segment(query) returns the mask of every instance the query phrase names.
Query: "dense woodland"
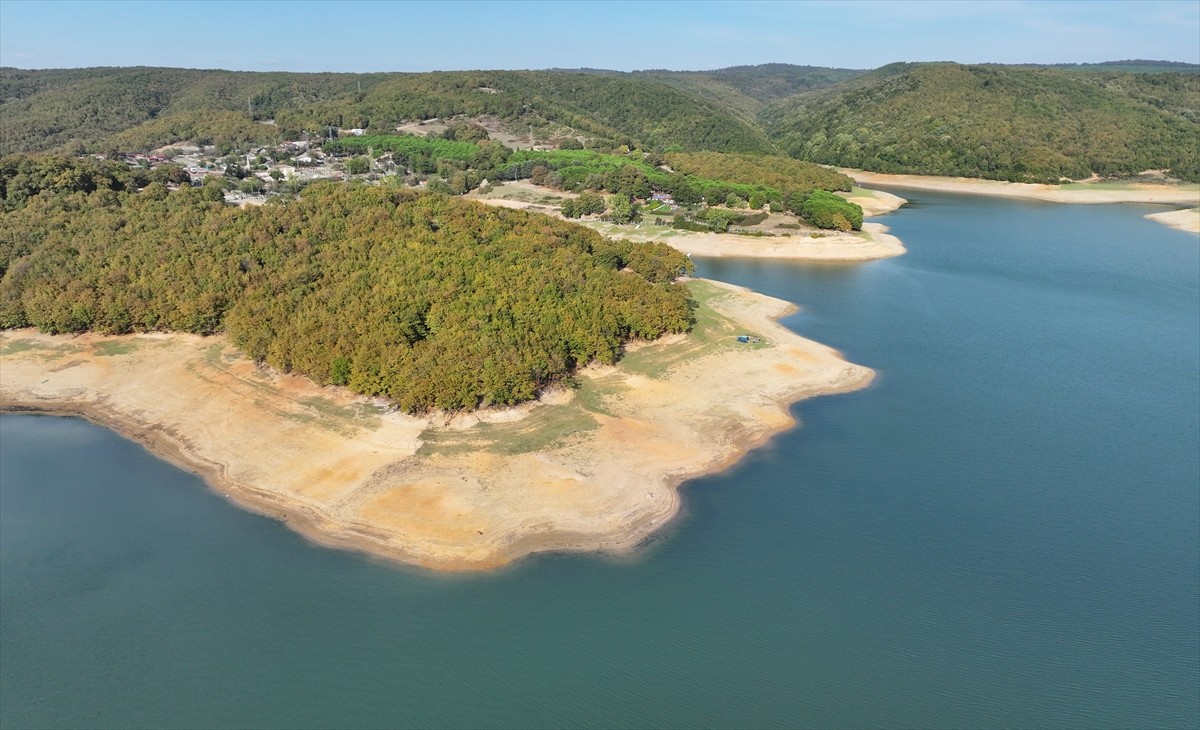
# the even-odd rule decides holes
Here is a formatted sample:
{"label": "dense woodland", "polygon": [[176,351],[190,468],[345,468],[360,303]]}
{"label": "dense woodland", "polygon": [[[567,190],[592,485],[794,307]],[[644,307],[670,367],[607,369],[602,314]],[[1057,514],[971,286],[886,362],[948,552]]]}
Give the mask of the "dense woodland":
{"label": "dense woodland", "polygon": [[845,85],[784,101],[764,110],[761,116],[772,137],[790,155],[811,161],[882,172],[981,177],[1014,181],[1059,182],[1061,178],[1125,177],[1150,169],[1169,169],[1176,178],[1200,181],[1200,75],[1177,73],[1135,74],[1096,71],[1072,74],[1057,70],[947,64],[906,64],[856,78]]}
{"label": "dense woodland", "polygon": [[135,193],[128,168],[92,161],[8,158],[0,166],[6,209],[0,217],[0,328],[34,326],[51,333],[168,330],[207,334],[225,331],[246,354],[280,369],[390,399],[405,410],[462,409],[524,401],[589,361],[615,362],[626,340],[688,330],[693,319],[685,287],[673,280],[692,269],[687,258],[664,245],[606,240],[591,230],[536,214],[491,207],[445,196],[354,184],[315,183],[294,200],[278,199],[262,207],[234,208],[210,198],[208,189],[184,186],[174,191],[155,181]]}
{"label": "dense woodland", "polygon": [[0,68],[0,114],[5,122],[0,153],[54,151],[70,154],[144,150],[184,140],[237,146],[299,138],[305,131],[323,137],[330,128],[363,128],[373,133],[390,133],[398,122],[450,117],[493,118],[512,130],[534,129],[543,137],[567,136],[589,140],[588,149],[636,148],[661,153],[675,151],[784,154],[810,161],[890,172],[958,175],[1036,181],[1134,174],[1146,169],[1170,169],[1175,177],[1200,181],[1196,139],[1200,133],[1200,65],[1143,61],[1053,67],[893,64],[871,72],[771,64],[701,72],[485,71],[408,74],[327,74],[259,73],[143,68],[27,71]]}
{"label": "dense woodland", "polygon": [[[112,146],[142,150],[166,143],[173,129],[217,143],[249,139],[260,143],[300,137],[305,130],[320,136],[330,127],[391,131],[399,121],[457,116],[490,116],[520,126],[569,128],[616,146],[621,144],[757,152],[774,150],[759,126],[713,107],[703,99],[662,82],[616,75],[557,72],[440,72],[417,74],[319,74],[238,72],[140,68],[30,71],[0,69],[0,111],[6,124],[0,154],[48,150],[67,152],[102,152]],[[275,124],[251,126],[247,122],[269,120]]]}

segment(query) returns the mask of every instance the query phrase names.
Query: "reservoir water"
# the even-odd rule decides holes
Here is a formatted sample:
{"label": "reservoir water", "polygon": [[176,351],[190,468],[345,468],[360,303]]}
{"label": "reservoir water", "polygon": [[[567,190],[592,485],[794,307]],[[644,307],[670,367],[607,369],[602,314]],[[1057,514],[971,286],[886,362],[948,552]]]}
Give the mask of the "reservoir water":
{"label": "reservoir water", "polygon": [[276,522],[238,510],[191,476],[149,456],[140,447],[80,420],[24,416],[0,417],[0,726],[6,727],[1061,727],[1200,727],[1200,250],[1195,237],[1142,219],[1150,206],[1064,206],[898,190],[914,203],[884,219],[911,250],[902,258],[845,267],[742,260],[700,260],[698,272],[796,302],[804,309],[784,323],[880,372],[870,390],[798,404],[803,427],[781,435],[728,471],[687,485],[685,514],[634,559],[544,555],[492,574],[444,577],[311,545]]}

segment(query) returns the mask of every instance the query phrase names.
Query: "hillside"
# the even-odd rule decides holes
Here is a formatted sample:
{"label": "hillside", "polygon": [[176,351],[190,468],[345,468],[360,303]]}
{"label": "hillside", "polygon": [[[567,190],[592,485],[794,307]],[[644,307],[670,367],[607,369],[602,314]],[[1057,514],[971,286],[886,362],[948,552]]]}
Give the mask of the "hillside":
{"label": "hillside", "polygon": [[148,148],[185,135],[213,140],[266,142],[299,137],[305,129],[320,135],[327,126],[391,130],[397,122],[459,115],[496,117],[515,128],[561,129],[606,141],[611,146],[679,147],[686,150],[714,149],[739,152],[769,152],[774,148],[757,124],[716,107],[696,95],[658,81],[619,75],[537,71],[441,72],[418,74],[301,74],[134,68],[28,71],[0,69],[0,116],[4,121],[0,153],[40,151],[93,152],[115,143],[131,149]]}
{"label": "hillside", "polygon": [[865,71],[784,64],[763,64],[754,66],[740,66],[710,71],[683,71],[651,70],[634,72],[633,76],[659,81],[704,98],[720,105],[727,111],[753,120],[760,111],[770,103],[808,92],[833,86],[861,75]]}
{"label": "hillside", "polygon": [[513,138],[583,138],[589,148],[789,155],[814,162],[888,172],[966,176],[1028,181],[1128,176],[1149,169],[1170,169],[1177,178],[1200,180],[1200,66],[1151,60],[1061,66],[966,66],[950,63],[896,63],[870,71],[770,64],[698,72],[653,70],[625,73],[600,70],[499,71],[348,74],[261,73],[151,68],[112,68],[33,71],[0,68],[0,153],[50,151],[70,153],[146,150],[182,140],[242,147],[326,133],[327,128],[364,128],[373,133],[391,132],[400,121],[455,117],[493,120]]}
{"label": "hillside", "polygon": [[774,140],[790,155],[815,162],[886,172],[974,177],[1035,182],[1087,178],[1094,173],[1104,177],[1132,175],[1147,169],[1170,169],[1176,178],[1200,180],[1200,126],[1195,123],[1200,87],[1199,75],[1174,73],[1065,72],[1051,69],[947,64],[902,64],[886,67],[834,87],[785,100],[766,108],[759,117]]}

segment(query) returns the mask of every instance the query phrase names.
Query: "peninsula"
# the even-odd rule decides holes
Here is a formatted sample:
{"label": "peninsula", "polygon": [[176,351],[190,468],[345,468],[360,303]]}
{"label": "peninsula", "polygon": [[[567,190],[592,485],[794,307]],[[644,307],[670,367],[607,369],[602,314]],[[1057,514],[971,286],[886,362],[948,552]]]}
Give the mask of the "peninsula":
{"label": "peninsula", "polygon": [[[686,478],[722,468],[791,422],[787,407],[802,398],[864,387],[873,373],[775,323],[792,305],[727,285],[692,279],[688,257],[661,243],[615,240],[569,221],[437,194],[334,182],[313,184],[296,197],[246,209],[229,206],[188,185],[172,191],[154,182],[137,191],[120,168],[75,163],[79,176],[63,175],[54,160],[24,163],[11,177],[0,247],[0,410],[77,414],[109,427],[204,477],[213,488],[245,507],[278,517],[314,540],[436,569],[488,569],[543,550],[629,550],[678,511],[677,485]],[[27,195],[46,169],[56,170],[50,187]],[[75,179],[103,188],[76,190]]]}
{"label": "peninsula", "polygon": [[836,351],[796,335],[773,320],[795,309],[785,302],[714,281],[693,280],[687,286],[697,305],[694,331],[632,346],[617,366],[597,365],[582,370],[574,386],[551,389],[534,403],[455,414],[405,415],[383,402],[258,365],[231,346],[227,337],[171,333],[53,336],[26,329],[0,332],[0,411],[80,415],[142,443],[154,453],[202,476],[214,490],[244,507],[279,518],[314,541],[438,570],[477,570],[497,567],[534,552],[576,550],[628,551],[679,512],[679,484],[687,478],[722,469],[774,433],[794,425],[787,408],[800,399],[861,388],[872,380],[872,370],[845,361]]}

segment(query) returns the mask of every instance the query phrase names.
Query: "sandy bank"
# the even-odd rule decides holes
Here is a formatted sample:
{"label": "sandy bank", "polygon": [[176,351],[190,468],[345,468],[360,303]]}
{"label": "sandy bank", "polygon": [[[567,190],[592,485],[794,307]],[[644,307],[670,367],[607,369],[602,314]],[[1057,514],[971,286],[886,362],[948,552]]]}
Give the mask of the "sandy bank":
{"label": "sandy bank", "polygon": [[1019,198],[1064,203],[1097,204],[1122,202],[1176,204],[1195,206],[1200,205],[1200,185],[1174,185],[1137,183],[1115,184],[1101,182],[1060,185],[1017,183],[981,179],[875,173],[850,169],[841,169],[859,184],[894,186],[913,189]]}
{"label": "sandy bank", "polygon": [[865,189],[855,187],[851,193],[838,193],[844,198],[851,202],[858,204],[863,210],[865,217],[879,216],[895,211],[907,203],[906,199],[886,191]]}
{"label": "sandy bank", "polygon": [[[665,243],[684,253],[710,257],[774,258],[801,261],[844,262],[865,261],[899,256],[907,251],[901,241],[888,233],[888,227],[878,223],[865,223],[861,232],[818,231],[814,229],[792,230],[763,230],[761,236],[720,233],[689,232],[651,224],[647,221],[635,226],[618,226],[596,220],[575,220],[609,237],[638,241],[655,241]],[[575,194],[556,191],[521,181],[499,187],[484,195],[472,194],[467,197],[493,206],[528,210],[562,218],[558,205]],[[898,209],[907,201],[888,192],[857,188],[854,192],[842,196],[862,206],[866,216],[881,215]]]}
{"label": "sandy bank", "polygon": [[879,223],[864,223],[862,232],[839,232],[825,231],[811,234],[803,233],[787,236],[750,236],[726,233],[677,232],[644,234],[639,231],[617,233],[606,229],[605,235],[637,241],[661,241],[682,252],[692,255],[715,257],[769,258],[819,262],[849,262],[875,260],[902,255],[906,250],[902,242],[888,233],[888,227]]}
{"label": "sandy bank", "polygon": [[[678,512],[677,488],[684,479],[723,468],[772,434],[793,425],[787,406],[803,398],[865,387],[872,371],[845,361],[835,351],[789,332],[773,320],[793,309],[788,303],[716,282],[691,283],[700,306],[696,332],[632,348],[618,368],[593,368],[582,374],[580,389],[552,394],[541,403],[455,418],[410,416],[389,412],[371,400],[256,367],[220,338],[168,335],[54,337],[27,330],[0,333],[0,409],[81,414],[145,444],[157,454],[202,475],[214,489],[247,508],[277,517],[315,541],[436,569],[478,571],[545,550],[628,550]],[[738,334],[753,334],[759,342],[737,343]]]}
{"label": "sandy bank", "polygon": [[1200,208],[1193,208],[1145,215],[1145,217],[1173,228],[1193,233],[1200,233]]}

